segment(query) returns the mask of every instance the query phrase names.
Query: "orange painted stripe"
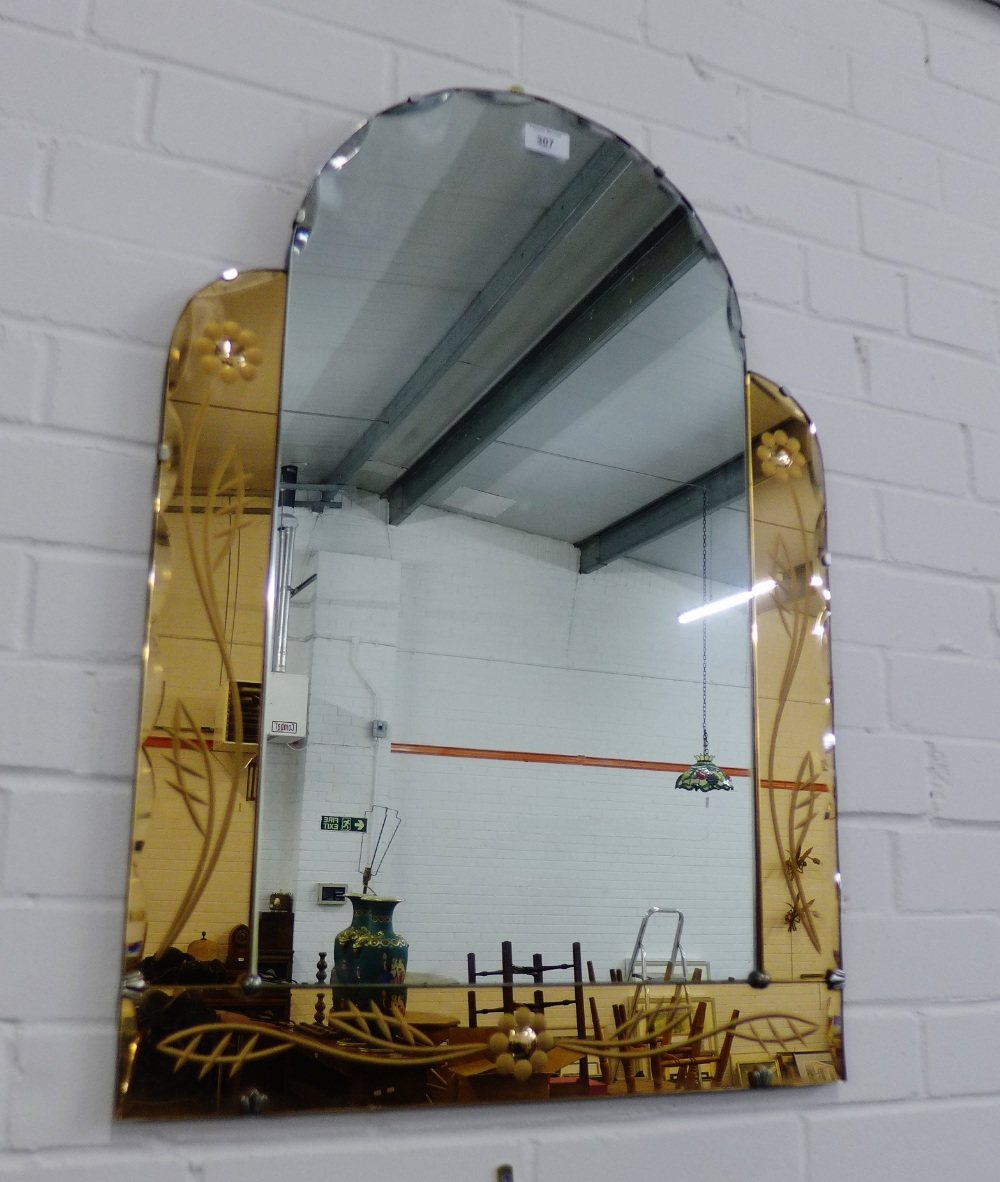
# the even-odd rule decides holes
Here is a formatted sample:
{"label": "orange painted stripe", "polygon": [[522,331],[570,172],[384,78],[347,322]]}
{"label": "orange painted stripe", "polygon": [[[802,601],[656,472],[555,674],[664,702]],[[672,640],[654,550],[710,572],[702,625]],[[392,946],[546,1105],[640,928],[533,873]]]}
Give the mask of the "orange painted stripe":
{"label": "orange painted stripe", "polygon": [[[603,767],[679,773],[687,769],[688,764],[557,754],[503,750],[464,748],[398,743],[393,742],[390,749],[395,753],[507,761]],[[730,767],[721,769],[730,776],[745,777],[750,776],[747,768]]]}
{"label": "orange painted stripe", "polygon": [[[505,750],[450,747],[420,744],[409,744],[392,742],[391,749],[392,753],[431,756],[598,767],[677,773],[684,771],[691,765],[669,762],[619,759],[611,758]],[[732,777],[750,778],[750,770],[744,767],[723,767],[721,771]],[[798,785],[790,781],[774,781],[769,786],[775,789],[795,789]],[[828,791],[827,785],[816,784],[815,788],[820,791]]]}
{"label": "orange painted stripe", "polygon": [[817,783],[809,785],[800,784],[792,781],[778,780],[773,781],[761,781],[761,787],[766,788],[785,790],[810,789],[819,792],[829,792],[830,788],[827,784]]}
{"label": "orange painted stripe", "polygon": [[[392,753],[431,756],[516,762],[614,768],[679,774],[691,765],[680,763],[624,759],[492,749],[465,748],[392,742],[391,749]],[[148,748],[169,748],[173,744],[169,737],[149,736],[142,745]],[[783,790],[793,790],[801,786],[792,781],[777,780],[770,782],[762,782],[762,786]],[[750,769],[742,767],[722,767],[722,772],[731,777],[750,778]],[[829,786],[815,783],[814,790],[824,792],[829,791]],[[213,740],[206,739],[205,744],[210,751],[214,747]]]}

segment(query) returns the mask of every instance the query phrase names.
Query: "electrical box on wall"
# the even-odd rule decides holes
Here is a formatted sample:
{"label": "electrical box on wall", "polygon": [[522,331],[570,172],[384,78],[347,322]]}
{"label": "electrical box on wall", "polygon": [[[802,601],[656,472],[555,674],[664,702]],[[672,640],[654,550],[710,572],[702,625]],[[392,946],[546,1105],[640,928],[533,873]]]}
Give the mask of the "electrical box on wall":
{"label": "electrical box on wall", "polygon": [[[260,719],[261,682],[237,681],[236,685],[240,703],[244,747],[257,746]],[[213,747],[216,751],[234,750],[236,736],[231,689],[228,681],[219,686],[217,702]]]}
{"label": "electrical box on wall", "polygon": [[338,905],[346,902],[347,884],[317,883],[317,903],[321,905]]}
{"label": "electrical box on wall", "polygon": [[291,741],[305,738],[307,733],[307,721],[309,678],[304,675],[272,672],[268,677],[265,696],[263,733],[269,740]]}

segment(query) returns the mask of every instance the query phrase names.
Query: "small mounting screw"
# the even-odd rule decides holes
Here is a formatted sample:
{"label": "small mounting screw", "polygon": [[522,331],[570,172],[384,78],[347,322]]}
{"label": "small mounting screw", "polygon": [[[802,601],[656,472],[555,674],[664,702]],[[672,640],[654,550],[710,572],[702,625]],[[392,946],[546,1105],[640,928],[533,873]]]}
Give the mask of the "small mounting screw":
{"label": "small mounting screw", "polygon": [[762,970],[755,969],[748,975],[747,982],[751,988],[761,990],[767,988],[771,982],[770,976]]}
{"label": "small mounting screw", "polygon": [[508,1164],[504,1164],[497,1167],[496,1174],[497,1182],[513,1182],[514,1173],[512,1165]]}
{"label": "small mounting screw", "polygon": [[826,977],[826,983],[829,990],[836,991],[843,991],[846,981],[846,974],[844,970],[839,968],[827,970]]}

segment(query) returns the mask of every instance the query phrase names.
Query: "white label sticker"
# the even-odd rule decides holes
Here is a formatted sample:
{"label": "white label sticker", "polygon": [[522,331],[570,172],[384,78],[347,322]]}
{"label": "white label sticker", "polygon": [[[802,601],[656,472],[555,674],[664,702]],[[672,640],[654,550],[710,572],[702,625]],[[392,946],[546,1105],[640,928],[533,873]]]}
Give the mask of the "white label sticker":
{"label": "white label sticker", "polygon": [[562,160],[568,160],[570,155],[570,137],[568,133],[558,131],[539,125],[529,123],[524,125],[524,145],[527,150],[550,156]]}

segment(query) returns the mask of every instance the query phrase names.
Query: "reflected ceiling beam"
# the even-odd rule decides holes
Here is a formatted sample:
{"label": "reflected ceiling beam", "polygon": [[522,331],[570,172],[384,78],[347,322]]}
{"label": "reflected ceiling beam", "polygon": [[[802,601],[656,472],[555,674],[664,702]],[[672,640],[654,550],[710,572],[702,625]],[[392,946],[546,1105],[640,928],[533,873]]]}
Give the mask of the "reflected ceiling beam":
{"label": "reflected ceiling beam", "polygon": [[548,255],[590,211],[633,162],[621,142],[612,138],[601,145],[470,304],[380,413],[329,476],[329,483],[340,488],[350,485],[386,438],[421,407],[424,397],[518,293]]}
{"label": "reflected ceiling beam", "polygon": [[390,523],[398,525],[554,388],[563,381],[705,256],[705,250],[693,231],[687,209],[678,207],[643,239],[629,254],[562,318],[502,377],[486,391],[479,401],[387,490]]}
{"label": "reflected ceiling beam", "polygon": [[703,509],[710,513],[734,501],[746,493],[746,458],[742,453],[729,459],[691,483],[685,484],[575,544],[581,551],[580,573],[590,573],[654,540],[664,536],[702,517]]}

